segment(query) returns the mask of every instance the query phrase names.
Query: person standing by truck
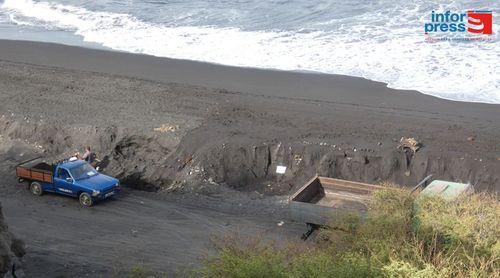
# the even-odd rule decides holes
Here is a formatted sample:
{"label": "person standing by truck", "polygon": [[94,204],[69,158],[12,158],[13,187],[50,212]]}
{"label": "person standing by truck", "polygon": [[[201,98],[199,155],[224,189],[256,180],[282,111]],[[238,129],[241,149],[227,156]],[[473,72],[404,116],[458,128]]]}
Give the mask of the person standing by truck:
{"label": "person standing by truck", "polygon": [[91,147],[89,146],[87,146],[82,156],[79,152],[75,154],[75,155],[78,159],[83,160],[87,162],[92,165],[93,165],[94,161],[95,163],[96,158],[96,154],[91,151]]}
{"label": "person standing by truck", "polygon": [[87,146],[85,149],[85,151],[81,158],[83,160],[84,160],[89,163],[92,164],[91,158],[92,160],[92,154],[90,146]]}

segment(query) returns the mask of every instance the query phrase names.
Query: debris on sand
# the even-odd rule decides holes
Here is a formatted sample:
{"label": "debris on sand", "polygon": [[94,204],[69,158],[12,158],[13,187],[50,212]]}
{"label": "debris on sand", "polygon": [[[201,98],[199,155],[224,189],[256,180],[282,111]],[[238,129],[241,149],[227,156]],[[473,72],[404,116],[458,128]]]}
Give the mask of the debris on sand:
{"label": "debris on sand", "polygon": [[398,148],[403,149],[407,149],[405,148],[412,150],[414,153],[418,151],[422,145],[421,144],[421,143],[414,138],[409,138],[401,137],[400,142],[398,146]]}
{"label": "debris on sand", "polygon": [[279,226],[283,226],[284,225],[284,221],[280,221],[276,224]]}
{"label": "debris on sand", "polygon": [[294,160],[297,166],[298,165],[299,165],[302,160],[302,156],[298,154],[297,154],[295,155],[294,156]]}
{"label": "debris on sand", "polygon": [[471,136],[467,138],[467,141],[472,142],[476,141],[475,140],[475,137],[473,136]]}
{"label": "debris on sand", "polygon": [[139,230],[131,229],[131,233],[133,237],[137,237],[138,231]]}
{"label": "debris on sand", "polygon": [[154,128],[154,131],[157,132],[163,133],[176,131],[177,130],[179,129],[179,125],[162,124],[160,127]]}

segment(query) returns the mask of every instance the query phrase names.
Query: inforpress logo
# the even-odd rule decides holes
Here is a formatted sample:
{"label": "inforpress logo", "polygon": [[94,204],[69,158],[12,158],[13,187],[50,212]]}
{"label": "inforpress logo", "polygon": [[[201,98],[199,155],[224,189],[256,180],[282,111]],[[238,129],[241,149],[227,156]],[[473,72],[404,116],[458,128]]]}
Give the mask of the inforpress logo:
{"label": "inforpress logo", "polygon": [[446,33],[467,32],[475,34],[482,34],[491,35],[493,22],[492,15],[492,11],[468,11],[465,13],[453,13],[449,11],[442,13],[432,11],[431,16],[431,21],[424,24],[425,34],[436,33]]}

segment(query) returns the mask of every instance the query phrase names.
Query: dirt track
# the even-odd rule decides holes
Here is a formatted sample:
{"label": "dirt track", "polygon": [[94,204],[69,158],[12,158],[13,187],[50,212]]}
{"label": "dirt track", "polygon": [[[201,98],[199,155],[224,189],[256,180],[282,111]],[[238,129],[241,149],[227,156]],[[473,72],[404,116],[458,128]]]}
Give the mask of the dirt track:
{"label": "dirt track", "polygon": [[[108,202],[102,202],[90,209],[81,209],[76,199],[50,194],[46,194],[41,197],[34,197],[21,185],[17,184],[11,173],[2,171],[2,176],[7,178],[0,183],[1,190],[0,197],[6,219],[13,233],[22,238],[27,245],[27,255],[23,258],[24,263],[23,267],[27,277],[108,277],[112,275],[119,277],[135,266],[143,265],[148,269],[170,274],[198,266],[204,252],[210,249],[210,238],[228,233],[259,234],[276,239],[288,238],[296,241],[305,226],[289,223],[279,227],[276,222],[284,220],[286,212],[270,213],[274,210],[281,210],[278,200],[252,200],[257,204],[262,204],[260,209],[256,209],[255,204],[249,205],[249,200],[235,198],[222,205],[221,199],[205,196],[175,195],[160,195],[153,193],[126,190],[117,198]],[[12,161],[7,160],[2,163],[2,169],[11,169]]]}

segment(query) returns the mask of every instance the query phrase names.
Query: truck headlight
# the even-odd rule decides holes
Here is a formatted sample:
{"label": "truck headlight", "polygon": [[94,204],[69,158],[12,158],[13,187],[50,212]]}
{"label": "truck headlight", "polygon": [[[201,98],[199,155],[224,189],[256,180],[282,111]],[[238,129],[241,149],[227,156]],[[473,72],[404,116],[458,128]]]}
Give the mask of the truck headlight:
{"label": "truck headlight", "polygon": [[93,190],[92,195],[94,197],[98,196],[100,193],[101,192],[97,190]]}

